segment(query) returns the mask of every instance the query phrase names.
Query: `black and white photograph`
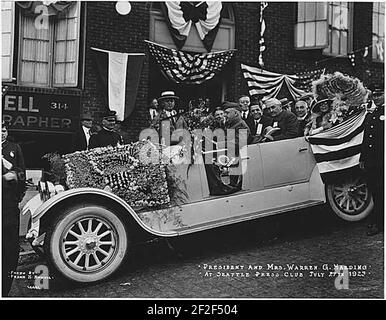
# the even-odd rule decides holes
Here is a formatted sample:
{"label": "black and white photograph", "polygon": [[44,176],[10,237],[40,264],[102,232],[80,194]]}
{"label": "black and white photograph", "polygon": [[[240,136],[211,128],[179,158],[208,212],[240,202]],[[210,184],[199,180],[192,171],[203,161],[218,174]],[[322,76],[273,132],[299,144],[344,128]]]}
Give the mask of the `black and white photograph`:
{"label": "black and white photograph", "polygon": [[241,302],[247,300],[383,300],[385,295],[384,278],[384,115],[385,2],[360,2],[148,1],[1,1],[2,151],[1,242],[2,300],[143,300],[141,319],[236,316],[243,315]]}

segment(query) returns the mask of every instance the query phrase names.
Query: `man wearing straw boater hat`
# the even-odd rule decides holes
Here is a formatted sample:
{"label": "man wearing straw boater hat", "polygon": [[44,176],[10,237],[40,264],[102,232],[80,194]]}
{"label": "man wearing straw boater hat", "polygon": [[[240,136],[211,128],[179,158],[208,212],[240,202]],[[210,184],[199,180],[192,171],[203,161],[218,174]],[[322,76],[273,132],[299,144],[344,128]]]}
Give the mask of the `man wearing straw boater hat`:
{"label": "man wearing straw boater hat", "polygon": [[168,118],[172,120],[173,124],[175,124],[177,112],[175,109],[176,107],[176,103],[179,101],[179,97],[175,95],[174,91],[164,91],[158,99],[159,104],[160,102],[161,114],[161,119],[163,119]]}
{"label": "man wearing straw boater hat", "polygon": [[169,121],[171,130],[172,131],[178,127],[180,119],[182,120],[182,118],[178,117],[178,113],[176,109],[176,106],[179,100],[179,98],[174,91],[163,91],[158,99],[158,101],[160,106],[160,110],[158,115],[152,121],[150,126],[160,131],[160,125],[166,121]]}

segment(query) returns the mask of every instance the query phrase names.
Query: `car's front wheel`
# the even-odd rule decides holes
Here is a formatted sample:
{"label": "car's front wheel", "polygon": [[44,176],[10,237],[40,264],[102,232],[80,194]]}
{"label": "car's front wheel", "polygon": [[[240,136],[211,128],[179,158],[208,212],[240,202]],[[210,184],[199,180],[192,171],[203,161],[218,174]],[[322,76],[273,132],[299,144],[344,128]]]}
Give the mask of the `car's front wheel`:
{"label": "car's front wheel", "polygon": [[108,277],[118,269],[124,260],[128,249],[129,241],[125,226],[121,218],[111,210],[102,206],[90,204],[84,204],[80,206],[71,208],[65,211],[54,220],[47,232],[44,245],[45,251],[48,255],[51,264],[62,275],[68,279],[78,282],[94,282],[102,280]]}
{"label": "car's front wheel", "polygon": [[372,210],[374,205],[370,191],[364,178],[360,176],[355,177],[350,177],[338,182],[328,184],[326,188],[326,194],[329,205],[336,215],[345,220],[353,222],[362,220],[368,216]]}

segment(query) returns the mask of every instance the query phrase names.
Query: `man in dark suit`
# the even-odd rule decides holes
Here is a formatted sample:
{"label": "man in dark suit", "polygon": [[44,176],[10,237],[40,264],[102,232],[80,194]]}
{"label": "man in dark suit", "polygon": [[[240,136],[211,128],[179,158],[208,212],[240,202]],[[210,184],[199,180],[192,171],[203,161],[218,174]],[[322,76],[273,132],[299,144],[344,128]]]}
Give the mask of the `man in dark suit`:
{"label": "man in dark suit", "polygon": [[72,152],[86,150],[88,149],[91,135],[90,129],[91,129],[93,124],[93,120],[91,115],[87,113],[85,113],[80,117],[81,124],[80,128],[76,133],[73,138],[72,148]]}
{"label": "man in dark suit", "polygon": [[116,111],[108,111],[103,115],[102,122],[102,129],[97,133],[91,136],[89,145],[89,149],[100,147],[112,146],[114,147],[118,145],[123,145],[122,137],[116,132],[114,130],[116,122]]}
{"label": "man in dark suit", "polygon": [[238,108],[240,112],[241,119],[247,123],[248,121],[252,119],[252,117],[250,113],[250,108],[251,102],[250,97],[246,95],[241,95],[238,101],[239,108],[238,106]]}
{"label": "man in dark suit", "polygon": [[7,297],[11,288],[12,282],[11,272],[16,271],[19,254],[19,210],[18,205],[24,196],[25,192],[25,169],[24,158],[20,146],[7,140],[8,134],[8,129],[7,124],[3,122],[2,125],[2,295]]}
{"label": "man in dark suit", "polygon": [[365,170],[368,186],[372,194],[374,203],[374,208],[369,218],[369,222],[367,234],[371,236],[376,234],[383,230],[384,224],[383,222],[384,218],[384,123],[385,119],[384,108],[384,104],[383,104],[376,107],[374,111],[370,114],[368,116],[365,127],[364,138],[361,151],[360,164],[361,168]]}
{"label": "man in dark suit", "polygon": [[266,108],[270,115],[273,119],[273,127],[277,127],[281,129],[273,136],[265,136],[270,140],[275,141],[294,138],[298,136],[298,121],[296,115],[291,112],[287,110],[283,110],[281,102],[277,98],[272,98],[265,101]]}
{"label": "man in dark suit", "polygon": [[295,111],[298,121],[298,136],[304,136],[304,131],[307,124],[311,119],[310,120],[310,115],[309,108],[306,101],[302,100],[300,100],[295,103]]}
{"label": "man in dark suit", "polygon": [[214,113],[214,120],[213,129],[225,129],[225,122],[226,122],[224,110],[220,108],[217,108]]}
{"label": "man in dark suit", "polygon": [[263,134],[265,129],[269,126],[273,126],[273,122],[272,118],[263,115],[263,113],[262,109],[260,105],[256,103],[256,104],[251,105],[250,110],[251,118],[246,120],[246,122],[250,129],[252,138],[250,143],[257,143],[260,138],[261,138]]}
{"label": "man in dark suit", "polygon": [[[251,139],[250,129],[246,123],[241,117],[241,111],[239,107],[228,107],[225,111],[226,120],[227,138],[227,146],[228,152],[233,149],[235,153],[234,156],[239,157],[239,150],[244,146],[243,143],[247,144]],[[230,178],[231,183],[229,184],[239,190],[241,189],[242,181],[242,177],[241,173],[238,175],[232,175]],[[246,132],[246,140],[242,139],[241,133]],[[234,136],[228,136],[233,131]],[[232,156],[232,154],[229,155]]]}

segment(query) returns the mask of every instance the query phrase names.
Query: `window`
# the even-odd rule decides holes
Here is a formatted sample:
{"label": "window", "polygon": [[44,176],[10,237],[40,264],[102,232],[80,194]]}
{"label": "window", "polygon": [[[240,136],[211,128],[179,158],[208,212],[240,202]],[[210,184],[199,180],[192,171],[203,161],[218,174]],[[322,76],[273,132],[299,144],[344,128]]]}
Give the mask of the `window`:
{"label": "window", "polygon": [[[235,49],[235,26],[233,10],[229,3],[223,2],[223,8],[221,14],[222,18],[216,38],[213,44],[212,51],[218,51],[231,49]],[[161,2],[152,2],[150,13],[150,29],[149,40],[167,46],[167,47],[176,49],[176,47],[171,36],[161,9]],[[195,26],[193,26],[190,31],[182,51],[199,52],[206,52]]]}
{"label": "window", "polygon": [[49,17],[48,24],[48,28],[36,28],[35,25],[36,16],[28,15],[21,12],[20,19],[20,40],[19,63],[19,83],[25,85],[32,85],[48,87],[76,87],[78,80],[79,48],[80,28],[80,2],[74,2],[65,12]]}
{"label": "window", "polygon": [[327,12],[328,4],[324,2],[317,2],[319,3],[311,2],[298,2],[298,22],[295,27],[295,47],[299,49],[316,48],[324,48],[328,46],[327,29]]}
{"label": "window", "polygon": [[14,2],[4,1],[1,5],[2,30],[2,81],[12,81],[13,52],[14,32]]}
{"label": "window", "polygon": [[295,49],[313,49],[324,48],[323,53],[333,55],[345,55],[352,50],[352,12],[350,3],[346,2],[298,2],[297,23],[295,26]]}
{"label": "window", "polygon": [[385,8],[385,2],[373,2],[373,12],[372,17],[373,17],[372,40],[372,59],[379,61],[384,61],[384,41],[385,37],[384,32],[385,24],[384,26]]}
{"label": "window", "polygon": [[348,52],[352,51],[352,42],[351,40],[352,36],[351,31],[352,20],[350,12],[350,3],[346,2],[330,2],[329,5],[329,21],[328,26],[329,42],[329,46],[323,52],[332,55],[347,55]]}

